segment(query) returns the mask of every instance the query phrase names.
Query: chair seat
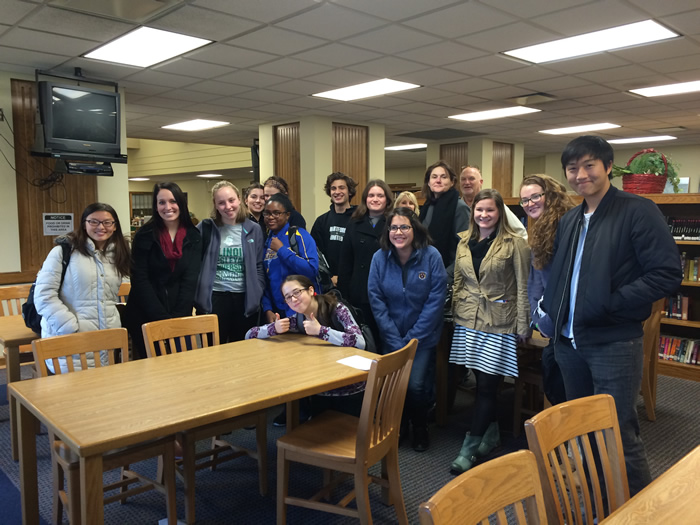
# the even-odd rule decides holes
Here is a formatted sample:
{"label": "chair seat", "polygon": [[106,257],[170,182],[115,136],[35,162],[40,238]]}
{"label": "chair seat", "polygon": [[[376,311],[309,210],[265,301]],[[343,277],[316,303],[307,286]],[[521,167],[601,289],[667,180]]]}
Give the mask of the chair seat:
{"label": "chair seat", "polygon": [[332,458],[337,461],[354,463],[356,458],[356,446],[359,418],[334,411],[329,410],[299,426],[277,440],[278,447],[307,456],[323,458]]}

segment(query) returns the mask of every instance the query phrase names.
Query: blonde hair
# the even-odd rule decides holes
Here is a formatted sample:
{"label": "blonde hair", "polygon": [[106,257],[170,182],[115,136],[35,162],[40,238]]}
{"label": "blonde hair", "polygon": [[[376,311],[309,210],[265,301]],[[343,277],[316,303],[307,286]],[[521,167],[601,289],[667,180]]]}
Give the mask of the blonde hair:
{"label": "blonde hair", "polygon": [[403,200],[408,200],[415,206],[414,212],[419,215],[419,207],[417,199],[414,193],[408,191],[404,191],[397,196],[394,202],[393,209],[396,209]]}
{"label": "blonde hair", "polygon": [[239,208],[234,221],[238,224],[244,222],[248,214],[247,208],[242,198],[241,192],[235,185],[228,181],[220,181],[213,186],[211,191],[213,206],[211,217],[217,225],[221,225],[223,221],[221,215],[216,206],[216,193],[220,190],[226,187],[230,188],[235,192],[239,199]]}

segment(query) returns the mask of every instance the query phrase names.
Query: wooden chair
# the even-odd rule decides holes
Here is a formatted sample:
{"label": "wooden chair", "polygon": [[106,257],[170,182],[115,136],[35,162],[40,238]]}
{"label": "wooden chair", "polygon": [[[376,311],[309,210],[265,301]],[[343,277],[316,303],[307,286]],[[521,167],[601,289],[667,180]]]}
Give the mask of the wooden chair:
{"label": "wooden chair", "polygon": [[131,287],[131,282],[122,282],[118,291],[119,303],[124,304],[127,302]]}
{"label": "wooden chair", "polygon": [[[22,315],[21,308],[28,296],[32,284],[25,284],[16,286],[0,287],[0,317],[7,316]],[[20,353],[20,363],[27,363],[33,361],[32,345],[27,344],[19,347]],[[4,348],[3,355],[5,362],[7,361],[7,356]]]}
{"label": "wooden chair", "polygon": [[[398,458],[398,433],[410,372],[417,346],[417,340],[413,339],[404,348],[378,358],[372,361],[363,401],[361,414],[359,418],[333,411],[327,411],[305,423],[278,439],[277,512],[277,524],[282,525],[286,524],[286,505],[294,505],[359,518],[362,524],[372,524],[368,487],[370,481],[388,488],[391,502],[394,506],[399,523],[408,524],[401,487]],[[289,474],[289,464],[294,461],[324,468],[324,487],[309,500],[288,496]],[[333,489],[350,476],[354,476],[354,489],[336,504],[320,502],[321,498],[328,499]],[[368,468],[385,459],[388,478],[377,478],[368,474]],[[346,507],[355,498],[357,509]],[[342,474],[333,476],[333,470]]]}
{"label": "wooden chair", "polygon": [[[539,469],[549,523],[574,524],[594,523],[593,502],[598,523],[629,499],[629,489],[621,439],[614,400],[611,395],[601,394],[562,403],[548,408],[524,423],[529,447],[535,454]],[[602,489],[606,491],[608,511],[603,506]],[[602,469],[605,487],[601,487],[598,473]],[[595,454],[591,441],[594,436],[599,454]]]}
{"label": "wooden chair", "polygon": [[537,465],[534,454],[527,450],[521,450],[494,459],[473,468],[456,478],[442,488],[427,502],[421,504],[419,508],[420,525],[448,525],[489,524],[489,516],[495,514],[497,525],[507,525],[506,508],[511,507],[514,523],[537,525],[547,523],[543,495]]}
{"label": "wooden chair", "polygon": [[[177,472],[184,480],[186,498],[185,503],[187,524],[192,524],[195,520],[195,471],[209,467],[213,470],[219,464],[246,455],[257,460],[259,472],[259,489],[262,496],[267,494],[267,430],[266,411],[263,410],[201,427],[178,434],[178,438],[183,448],[183,459],[177,462]],[[142,326],[143,336],[148,357],[151,358],[177,352],[183,349],[196,349],[219,345],[218,319],[216,315],[201,315],[197,316],[177,318],[147,323]],[[257,452],[236,446],[220,438],[221,434],[226,434],[238,429],[255,425]],[[195,441],[210,438],[212,440],[210,449],[195,454]],[[208,461],[199,461],[207,457]]]}
{"label": "wooden chair", "polygon": [[[174,437],[170,436],[107,453],[103,458],[104,472],[122,467],[120,480],[102,487],[105,493],[119,489],[118,493],[104,497],[105,504],[117,501],[125,502],[126,498],[152,489],[158,490],[166,495],[168,523],[173,525],[177,523],[174,457]],[[93,353],[95,367],[105,366],[100,360],[100,352],[106,353],[109,366],[117,362],[116,355],[119,351],[124,361],[128,361],[128,334],[125,328],[90,331],[32,341],[32,346],[39,376],[48,376],[46,360],[51,360],[56,375],[62,373],[59,358],[64,358],[69,373],[75,371],[74,359],[79,360],[81,370],[88,369],[87,353]],[[50,432],[52,453],[53,497],[53,522],[61,525],[65,506],[71,525],[80,524],[80,459],[59,439]],[[162,482],[156,482],[128,469],[128,464],[151,458],[157,456],[164,456],[167,468],[163,469]],[[139,487],[129,488],[132,483],[141,482]],[[64,486],[64,475],[67,480],[67,494]]]}

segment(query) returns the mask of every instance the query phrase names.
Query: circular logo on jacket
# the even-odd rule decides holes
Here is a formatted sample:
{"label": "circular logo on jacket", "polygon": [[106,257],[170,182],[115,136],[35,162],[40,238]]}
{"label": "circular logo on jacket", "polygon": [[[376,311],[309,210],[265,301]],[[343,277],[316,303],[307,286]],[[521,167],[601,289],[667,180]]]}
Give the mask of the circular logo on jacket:
{"label": "circular logo on jacket", "polygon": [[418,273],[418,277],[421,281],[422,280],[426,279],[427,274],[425,273],[427,272],[420,272]]}

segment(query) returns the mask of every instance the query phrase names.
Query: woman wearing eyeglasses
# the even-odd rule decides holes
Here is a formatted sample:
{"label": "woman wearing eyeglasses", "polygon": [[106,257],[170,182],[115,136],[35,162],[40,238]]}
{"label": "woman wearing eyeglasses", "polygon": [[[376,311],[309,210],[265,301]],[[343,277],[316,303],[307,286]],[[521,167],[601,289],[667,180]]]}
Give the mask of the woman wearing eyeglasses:
{"label": "woman wearing eyeglasses", "polygon": [[[551,336],[554,332],[551,319],[538,308],[540,300],[544,293],[550,273],[555,237],[559,221],[563,215],[575,205],[563,185],[548,175],[538,174],[525,177],[520,186],[520,204],[532,222],[528,240],[532,253],[530,273],[528,280],[528,296],[533,326],[545,337]],[[543,390],[548,400],[554,405],[566,400],[563,379],[554,357],[554,346],[551,341],[542,351]]]}
{"label": "woman wearing eyeglasses", "polygon": [[131,289],[126,308],[126,323],[132,339],[134,359],[146,358],[141,325],[148,322],[192,315],[196,287],[201,266],[202,252],[201,235],[192,223],[187,205],[186,197],[178,185],[172,182],[162,182],[154,185],[152,217],[135,235],[132,244]]}
{"label": "woman wearing eyeglasses", "polygon": [[268,280],[262,301],[265,318],[268,323],[275,322],[277,313],[282,317],[293,315],[294,311],[286,302],[281,291],[281,284],[287,276],[294,274],[304,275],[315,283],[318,271],[318,256],[315,242],[309,233],[304,229],[295,227],[294,234],[294,241],[297,251],[290,244],[290,231],[289,218],[293,207],[291,202],[284,194],[278,193],[273,195],[267,200],[263,215],[269,234],[265,246],[264,265]]}
{"label": "woman wearing eyeglasses", "polygon": [[[60,245],[53,248],[44,262],[37,276],[34,298],[37,311],[42,317],[42,338],[96,330],[121,327],[121,322],[117,306],[119,288],[123,278],[129,276],[130,266],[129,248],[123,236],[116,212],[109,204],[93,203],[85,209],[75,230],[64,237],[57,239],[56,244],[67,244],[71,252],[62,285],[63,249]],[[47,361],[50,371],[54,371],[52,362]],[[92,366],[92,358],[88,355],[88,365]],[[61,367],[66,371],[65,364],[61,360]]]}
{"label": "woman wearing eyeglasses", "polygon": [[399,350],[415,337],[419,341],[410,376],[402,424],[402,437],[407,435],[409,420],[413,428],[412,448],[420,452],[427,450],[429,445],[428,424],[428,410],[433,401],[434,393],[435,353],[437,344],[441,334],[447,277],[441,255],[431,242],[427,229],[421,224],[417,215],[408,208],[400,207],[390,213],[380,239],[381,250],[374,254],[370,267],[368,290],[371,307],[384,343],[384,348]]}
{"label": "woman wearing eyeglasses", "polygon": [[474,198],[469,230],[462,234],[456,253],[453,301],[455,328],[449,361],[473,369],[477,383],[477,391],[470,429],[467,433],[458,457],[452,462],[451,471],[458,474],[470,469],[478,460],[491,452],[500,442],[497,405],[497,392],[503,376],[518,377],[516,348],[518,341],[525,341],[530,334],[527,284],[530,256],[528,243],[513,230],[507,221],[503,199],[498,191],[490,189],[480,191]]}

